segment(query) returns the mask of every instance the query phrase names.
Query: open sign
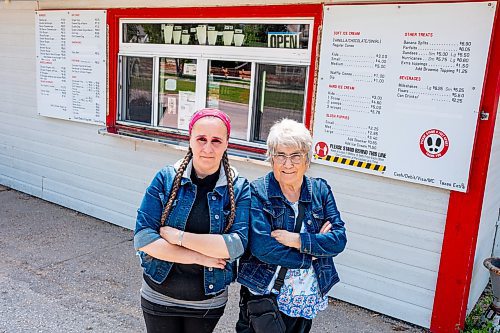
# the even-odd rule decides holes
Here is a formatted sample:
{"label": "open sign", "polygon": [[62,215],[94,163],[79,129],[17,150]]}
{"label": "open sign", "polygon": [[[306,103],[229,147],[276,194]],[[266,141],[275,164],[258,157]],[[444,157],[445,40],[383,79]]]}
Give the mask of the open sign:
{"label": "open sign", "polygon": [[299,48],[299,36],[300,32],[268,32],[268,48]]}

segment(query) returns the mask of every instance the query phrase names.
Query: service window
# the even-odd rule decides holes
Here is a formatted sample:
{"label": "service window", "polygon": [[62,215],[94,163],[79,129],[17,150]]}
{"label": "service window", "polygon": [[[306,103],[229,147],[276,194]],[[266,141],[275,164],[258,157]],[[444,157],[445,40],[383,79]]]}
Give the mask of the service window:
{"label": "service window", "polygon": [[230,116],[232,124],[231,138],[237,145],[263,148],[271,124],[285,117],[304,122],[305,116],[312,46],[310,35],[313,28],[313,19],[257,19],[207,20],[140,19],[121,18],[119,22],[118,67],[118,110],[116,120],[121,129],[144,129],[145,135],[186,135],[190,117],[196,110],[206,107],[218,108]]}

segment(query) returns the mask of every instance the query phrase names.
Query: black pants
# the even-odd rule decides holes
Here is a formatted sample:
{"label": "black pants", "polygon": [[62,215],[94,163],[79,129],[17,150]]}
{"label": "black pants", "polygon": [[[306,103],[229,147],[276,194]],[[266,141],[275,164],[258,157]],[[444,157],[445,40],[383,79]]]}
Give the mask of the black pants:
{"label": "black pants", "polygon": [[212,333],[220,318],[198,318],[192,317],[170,316],[164,316],[154,315],[143,311],[143,313],[148,333]]}
{"label": "black pants", "polygon": [[[255,333],[253,329],[250,327],[247,309],[247,304],[249,296],[249,292],[246,287],[242,286],[240,290],[240,300],[239,305],[240,311],[238,320],[236,324],[236,333]],[[291,317],[281,312],[280,313],[282,318],[285,324],[286,328],[286,333],[306,333],[310,332],[312,325],[312,320],[300,317]]]}

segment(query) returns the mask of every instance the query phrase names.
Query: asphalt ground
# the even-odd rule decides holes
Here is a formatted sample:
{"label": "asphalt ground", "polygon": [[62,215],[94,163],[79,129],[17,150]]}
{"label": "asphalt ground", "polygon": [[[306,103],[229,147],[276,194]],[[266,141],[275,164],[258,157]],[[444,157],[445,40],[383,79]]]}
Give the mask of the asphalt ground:
{"label": "asphalt ground", "polygon": [[[132,243],[133,236],[132,231],[5,187],[0,185],[0,333],[61,332],[146,332],[140,305],[139,289],[141,282],[141,270]],[[313,322],[312,332],[353,332],[360,333],[383,332],[405,332],[412,333],[429,331],[338,300],[331,299],[328,309],[322,312]],[[238,313],[238,284],[230,286],[230,297],[226,310],[215,331],[220,332],[233,332]]]}

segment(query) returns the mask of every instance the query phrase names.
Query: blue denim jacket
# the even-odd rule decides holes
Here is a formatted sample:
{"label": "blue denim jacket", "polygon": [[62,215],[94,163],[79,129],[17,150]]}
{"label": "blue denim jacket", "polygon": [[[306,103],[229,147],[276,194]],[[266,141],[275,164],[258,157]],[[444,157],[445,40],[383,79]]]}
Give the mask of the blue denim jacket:
{"label": "blue denim jacket", "polygon": [[[342,252],[346,244],[346,237],[344,223],[341,219],[330,187],[324,179],[304,176],[299,202],[305,204],[305,212],[303,222],[308,233],[300,233],[301,246],[300,250],[282,245],[270,236],[272,230],[283,229],[293,232],[295,223],[295,215],[293,209],[283,194],[272,172],[263,177],[251,182],[251,218],[249,235],[250,251],[246,251],[239,263],[238,282],[259,293],[264,294],[272,279],[278,265],[293,269],[303,269],[313,267],[317,277],[321,295],[326,295],[333,285],[340,281],[333,262],[333,257]],[[333,225],[329,233],[319,234],[321,227],[327,220]]]}
{"label": "blue denim jacket", "polygon": [[[204,272],[204,286],[206,295],[215,294],[221,291],[235,279],[237,270],[235,259],[243,254],[248,242],[248,231],[250,204],[250,186],[246,179],[238,176],[234,168],[235,173],[234,182],[234,191],[236,206],[236,213],[234,222],[227,234],[234,237],[229,237],[230,242],[225,238],[231,258],[224,269],[209,268],[205,267]],[[161,238],[159,234],[160,220],[163,209],[167,202],[176,172],[176,167],[168,166],[158,172],[147,189],[138,212],[134,234],[134,246],[137,250]],[[210,213],[210,234],[222,234],[230,211],[230,203],[226,177],[222,167],[219,178],[213,191],[207,194]],[[196,196],[196,186],[192,182],[189,176],[191,174],[192,162],[190,162],[183,175],[176,199],[165,225],[184,230],[191,208]],[[157,283],[162,283],[166,278],[173,263],[154,258],[142,251],[138,251],[144,273]],[[236,242],[241,244],[231,244]]]}

